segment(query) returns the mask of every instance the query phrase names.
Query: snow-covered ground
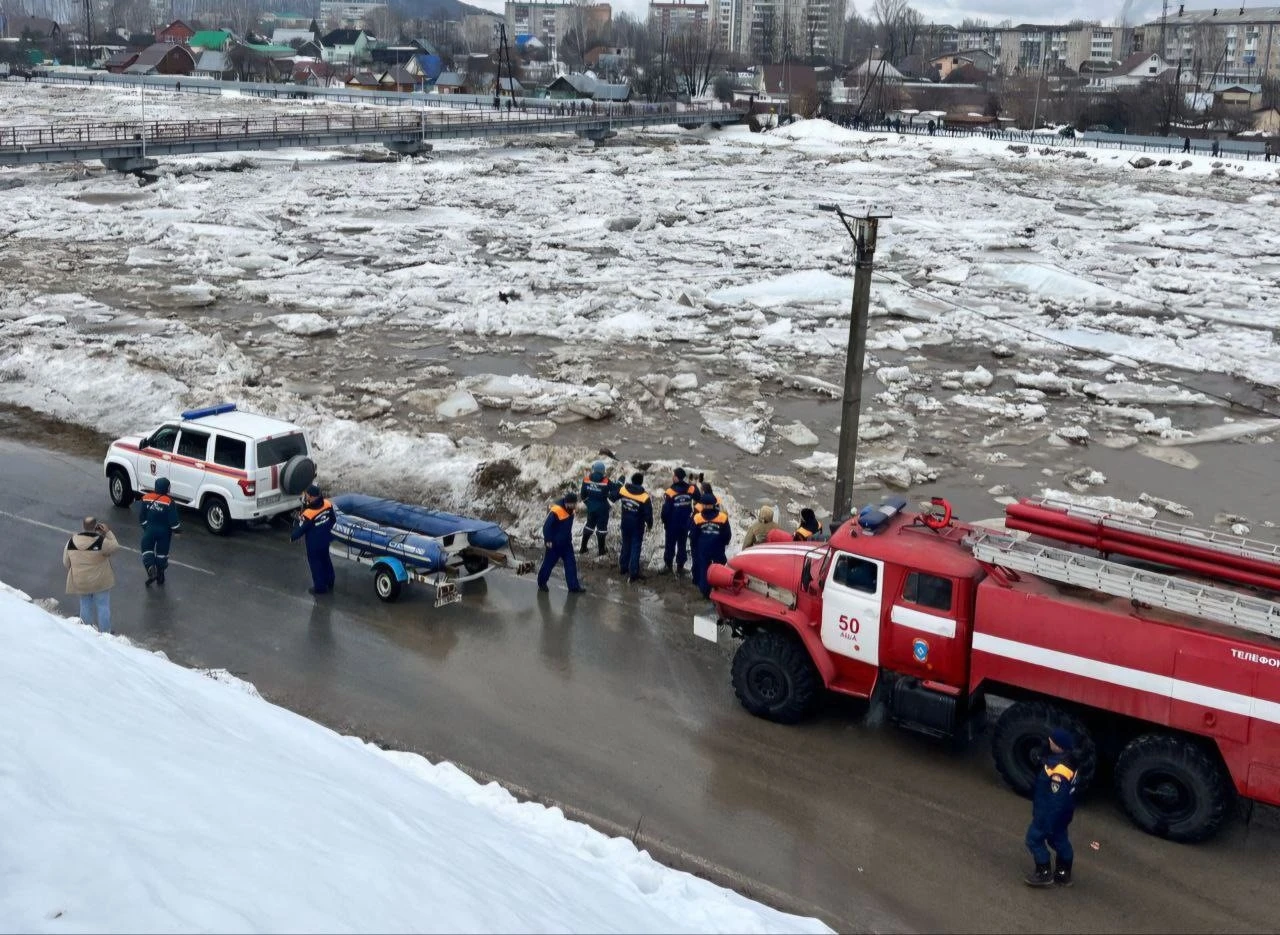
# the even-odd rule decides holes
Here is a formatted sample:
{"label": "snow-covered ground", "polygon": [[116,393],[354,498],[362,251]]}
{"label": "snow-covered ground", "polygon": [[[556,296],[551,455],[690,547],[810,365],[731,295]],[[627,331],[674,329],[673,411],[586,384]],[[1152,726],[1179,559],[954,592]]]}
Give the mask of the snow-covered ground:
{"label": "snow-covered ground", "polygon": [[39,608],[18,592],[0,587],[0,869],[0,927],[7,931],[226,932],[828,932],[819,921],[780,913],[694,876],[662,866],[625,839],[611,838],[538,804],[518,802],[497,784],[480,785],[452,766],[345,737],[262,700],[251,686],[220,670],[198,673]]}
{"label": "snow-covered ground", "polygon": [[[0,170],[0,399],[110,432],[146,427],[183,406],[227,398],[302,421],[315,433],[325,481],[489,513],[532,540],[549,498],[607,446],[632,463],[651,463],[649,487],[658,489],[676,463],[712,472],[741,519],[760,502],[777,503],[792,523],[801,505],[827,505],[851,290],[848,236],[819,202],[891,206],[895,216],[881,225],[868,364],[879,392],[865,400],[859,470],[866,496],[1025,461],[1026,449],[1061,449],[1045,484],[1103,478],[1087,460],[1089,445],[1146,450],[1221,437],[1267,442],[1270,423],[1228,411],[1200,387],[1274,404],[1280,369],[1270,308],[1280,270],[1280,172],[1274,164],[1191,156],[1136,170],[1125,151],[1018,148],[998,141],[853,132],[814,120],[755,135],[744,129],[631,133],[598,150],[567,136],[537,141],[441,144],[430,158],[370,164],[353,151],[260,153],[166,159],[153,186],[89,167]],[[0,86],[0,123],[138,117],[136,91]],[[169,119],[299,110],[298,105],[148,93],[148,117]]]}

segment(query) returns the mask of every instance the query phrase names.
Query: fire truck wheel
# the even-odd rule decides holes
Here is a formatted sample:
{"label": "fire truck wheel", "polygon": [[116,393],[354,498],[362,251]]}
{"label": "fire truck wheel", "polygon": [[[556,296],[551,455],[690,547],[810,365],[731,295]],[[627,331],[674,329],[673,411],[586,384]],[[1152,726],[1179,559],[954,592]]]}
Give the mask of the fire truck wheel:
{"label": "fire truck wheel", "polygon": [[732,682],[737,696],[743,706],[753,715],[781,723],[795,723],[812,711],[820,696],[821,681],[818,673],[802,644],[794,636],[774,630],[760,629],[747,636],[736,653],[732,665]]}
{"label": "fire truck wheel", "polygon": [[1232,793],[1230,784],[1220,764],[1201,746],[1189,740],[1166,734],[1147,734],[1132,740],[1121,752],[1117,761],[1115,777],[1117,793],[1126,812],[1139,827],[1151,834],[1179,842],[1203,841],[1215,834],[1227,815]]}
{"label": "fire truck wheel", "polygon": [[1031,797],[1049,732],[1058,728],[1066,728],[1077,740],[1077,749],[1073,751],[1077,770],[1077,795],[1082,795],[1092,781],[1096,766],[1096,747],[1091,734],[1080,720],[1062,708],[1040,701],[1016,702],[1005,710],[997,721],[992,738],[992,753],[996,769],[1009,786],[1021,796]]}

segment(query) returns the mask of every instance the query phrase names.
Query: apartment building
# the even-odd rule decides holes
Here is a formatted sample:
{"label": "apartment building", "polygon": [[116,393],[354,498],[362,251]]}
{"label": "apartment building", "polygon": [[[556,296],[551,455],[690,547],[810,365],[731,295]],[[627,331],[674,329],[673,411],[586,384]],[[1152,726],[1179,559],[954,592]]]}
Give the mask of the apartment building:
{"label": "apartment building", "polygon": [[509,39],[525,34],[534,36],[547,47],[552,59],[556,58],[559,45],[570,31],[579,31],[587,41],[607,34],[612,18],[612,9],[609,3],[580,4],[570,0],[531,3],[506,1],[504,11],[505,23]]}
{"label": "apartment building", "polygon": [[1185,5],[1171,6],[1167,18],[1145,23],[1135,29],[1135,41],[1138,49],[1158,53],[1171,64],[1215,80],[1257,81],[1264,77],[1280,77],[1280,6],[1258,7],[1228,6],[1189,10]]}

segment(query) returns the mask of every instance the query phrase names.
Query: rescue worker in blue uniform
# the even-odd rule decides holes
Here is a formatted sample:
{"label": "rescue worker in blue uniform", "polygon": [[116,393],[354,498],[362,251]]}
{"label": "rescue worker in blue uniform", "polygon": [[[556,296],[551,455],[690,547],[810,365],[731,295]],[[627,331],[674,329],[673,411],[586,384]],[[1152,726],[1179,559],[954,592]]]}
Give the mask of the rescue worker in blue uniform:
{"label": "rescue worker in blue uniform", "polygon": [[610,500],[616,498],[617,485],[608,478],[603,461],[595,461],[590,472],[583,480],[578,497],[585,503],[587,516],[582,535],[580,552],[586,554],[591,534],[597,535],[598,555],[606,555],[605,540],[610,513]]}
{"label": "rescue worker in blue uniform", "polygon": [[801,513],[801,521],[793,536],[793,541],[802,542],[813,540],[817,541],[822,539],[823,526],[816,518],[816,514],[812,508],[802,508]]}
{"label": "rescue worker in blue uniform", "polygon": [[145,493],[139,505],[139,520],[142,531],[140,546],[143,563],[147,573],[145,584],[149,588],[153,582],[164,585],[172,534],[180,529],[180,519],[177,506],[169,496],[170,482],[168,478],[161,477],[156,480],[153,492]]}
{"label": "rescue worker in blue uniform", "polygon": [[665,490],[661,513],[661,520],[665,531],[664,554],[664,565],[666,573],[671,573],[674,559],[676,572],[682,575],[687,559],[687,543],[695,502],[698,497],[698,487],[688,479],[684,468],[675,468],[670,486]]}
{"label": "rescue worker in blue uniform", "polygon": [[[1073,817],[1077,777],[1076,764],[1073,756],[1074,738],[1070,732],[1062,728],[1056,728],[1049,733],[1047,748],[1037,771],[1033,795],[1032,818],[1024,840],[1035,862],[1035,869],[1024,878],[1028,885],[1040,887],[1054,885],[1070,886],[1073,851],[1068,835],[1068,827]],[[1050,847],[1056,855],[1056,866],[1050,870]]]}
{"label": "rescue worker in blue uniform", "polygon": [[643,578],[640,569],[641,546],[645,532],[653,528],[653,510],[650,496],[643,487],[643,474],[637,472],[631,476],[630,482],[618,489],[614,499],[620,506],[620,529],[621,533],[620,574],[628,574],[630,582],[635,582]]}
{"label": "rescue worker in blue uniform", "polygon": [[305,537],[307,559],[313,583],[308,592],[315,595],[330,593],[334,588],[336,577],[330,553],[330,548],[336,516],[331,502],[323,497],[320,487],[312,484],[306,491],[307,501],[291,534],[291,542]]}
{"label": "rescue worker in blue uniform", "polygon": [[732,536],[729,517],[719,506],[714,495],[704,495],[699,513],[693,517],[690,535],[693,553],[692,569],[694,582],[703,596],[709,598],[710,586],[707,580],[707,571],[712,563],[725,563],[727,546]]}
{"label": "rescue worker in blue uniform", "polygon": [[548,591],[548,579],[557,562],[563,561],[566,581],[570,593],[579,593],[585,591],[578,580],[572,533],[573,517],[579,497],[570,491],[562,499],[551,506],[543,527],[545,555],[537,577],[539,591]]}

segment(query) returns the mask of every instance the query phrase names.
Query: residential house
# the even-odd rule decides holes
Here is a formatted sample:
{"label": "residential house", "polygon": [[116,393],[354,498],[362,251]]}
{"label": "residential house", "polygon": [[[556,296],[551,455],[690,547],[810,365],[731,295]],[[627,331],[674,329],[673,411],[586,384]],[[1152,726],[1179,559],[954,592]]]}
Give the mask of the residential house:
{"label": "residential house", "polygon": [[295,61],[292,73],[292,80],[294,84],[305,85],[312,87],[327,87],[329,78],[334,74],[334,67],[321,61]]}
{"label": "residential house", "polygon": [[140,50],[126,50],[115,53],[108,57],[104,63],[104,67],[107,72],[114,74],[121,74],[125,72],[127,68],[134,64],[140,53]]}
{"label": "residential house", "polygon": [[1267,135],[1280,137],[1280,109],[1271,107],[1257,110],[1252,114],[1252,125],[1253,129]]}
{"label": "residential house", "polygon": [[873,57],[851,71],[848,75],[846,80],[852,80],[856,86],[863,87],[873,82],[894,83],[901,83],[904,77],[901,72],[886,60]]}
{"label": "residential house", "polygon": [[833,81],[833,74],[830,68],[823,66],[812,66],[792,64],[766,64],[763,69],[764,89],[767,94],[788,96],[797,95],[807,96],[812,95],[823,96],[829,92]]}
{"label": "residential house", "polygon": [[526,90],[519,80],[505,75],[498,80],[497,89],[501,94],[512,97],[522,97],[526,95]]}
{"label": "residential house", "polygon": [[287,46],[295,48],[305,43],[314,41],[316,37],[310,29],[278,27],[273,30],[271,37],[271,44],[278,46]]}
{"label": "residential house", "polygon": [[1245,84],[1235,83],[1215,86],[1212,90],[1214,104],[1222,109],[1238,113],[1258,111],[1262,104],[1262,86],[1258,84]]}
{"label": "residential house", "polygon": [[369,70],[359,70],[346,81],[346,86],[351,89],[376,91],[381,89],[379,77]]}
{"label": "residential house", "polygon": [[936,56],[929,60],[929,64],[937,69],[939,80],[946,81],[952,71],[967,65],[985,74],[990,73],[994,65],[994,56],[982,50],[976,50],[972,52],[961,52]]}
{"label": "residential house", "polygon": [[194,50],[199,49],[222,52],[226,50],[231,38],[231,32],[224,30],[202,30],[197,32],[185,43]]}
{"label": "residential house", "polygon": [[585,63],[587,67],[600,74],[616,78],[625,74],[634,62],[634,54],[631,48],[598,46],[589,51],[585,57]]}
{"label": "residential house", "polygon": [[14,16],[7,19],[0,12],[0,37],[20,39],[25,37],[39,45],[54,44],[61,40],[62,30],[58,23],[53,19],[31,16]]}
{"label": "residential house", "polygon": [[590,75],[579,74],[557,76],[546,88],[545,96],[553,99],[576,100],[591,100],[605,102],[624,102],[630,99],[631,89],[629,85],[604,82]]}
{"label": "residential house", "polygon": [[133,62],[124,70],[124,74],[147,75],[192,75],[196,68],[196,60],[191,50],[182,44],[160,41],[141,51]]}
{"label": "residential house", "polygon": [[943,81],[949,84],[984,84],[990,80],[990,75],[971,63],[966,62],[956,67],[951,69]]}
{"label": "residential house", "polygon": [[411,92],[418,90],[422,80],[418,76],[403,67],[397,66],[382,73],[378,79],[379,88],[384,91]]}
{"label": "residential house", "polygon": [[303,42],[295,48],[296,57],[314,59],[320,61],[324,61],[324,49],[318,38]]}
{"label": "residential house", "polygon": [[1088,85],[1091,90],[1114,91],[1123,88],[1136,87],[1147,81],[1156,80],[1173,71],[1172,66],[1168,65],[1159,54],[1152,52],[1138,52],[1128,57],[1110,72],[1104,75],[1096,75],[1091,78]]}
{"label": "residential house", "polygon": [[362,63],[370,60],[369,48],[370,44],[368,35],[364,30],[344,28],[333,30],[322,37],[320,41],[323,52],[323,59],[331,64],[340,63]]}
{"label": "residential house", "polygon": [[196,33],[194,29],[180,20],[176,20],[156,30],[154,34],[154,43],[180,44],[188,42]]}
{"label": "residential house", "polygon": [[435,93],[446,94],[457,94],[466,93],[467,85],[464,76],[457,72],[445,71],[438,76],[433,86]]}
{"label": "residential house", "polygon": [[226,52],[220,50],[206,49],[200,53],[196,62],[195,75],[199,77],[221,80],[229,80],[235,78],[235,70],[229,60]]}

